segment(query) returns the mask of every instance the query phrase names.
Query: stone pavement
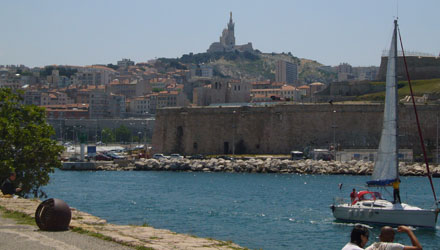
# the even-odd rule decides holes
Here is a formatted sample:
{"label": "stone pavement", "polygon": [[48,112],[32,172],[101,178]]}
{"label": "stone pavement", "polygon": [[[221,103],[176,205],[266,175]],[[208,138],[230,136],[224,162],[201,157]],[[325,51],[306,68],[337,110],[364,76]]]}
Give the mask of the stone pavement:
{"label": "stone pavement", "polygon": [[0,249],[17,250],[27,249],[38,250],[76,250],[85,249],[108,250],[112,249],[131,250],[134,248],[127,247],[117,243],[103,240],[90,236],[69,231],[59,232],[48,232],[39,230],[37,226],[17,224],[15,220],[1,217],[1,211],[0,213]]}
{"label": "stone pavement", "polygon": [[[150,227],[127,225],[119,225],[109,224],[104,220],[89,214],[71,208],[72,212],[72,219],[70,223],[70,228],[79,228],[101,234],[112,239],[112,241],[127,244],[131,246],[142,246],[157,250],[180,249],[184,250],[233,249],[245,249],[233,243],[196,237],[188,235],[175,233],[168,230],[158,229]],[[44,232],[39,230],[37,226],[19,225],[10,220],[3,218],[0,222],[0,249],[128,249],[122,245],[69,231],[63,232]],[[8,210],[21,212],[33,217],[40,201],[20,198],[6,198],[0,197],[0,206]],[[25,244],[33,244],[30,248],[24,245],[18,248],[14,248],[15,242],[19,241]],[[95,240],[98,247],[82,244],[94,244]],[[34,244],[41,246],[43,248],[34,248]]]}

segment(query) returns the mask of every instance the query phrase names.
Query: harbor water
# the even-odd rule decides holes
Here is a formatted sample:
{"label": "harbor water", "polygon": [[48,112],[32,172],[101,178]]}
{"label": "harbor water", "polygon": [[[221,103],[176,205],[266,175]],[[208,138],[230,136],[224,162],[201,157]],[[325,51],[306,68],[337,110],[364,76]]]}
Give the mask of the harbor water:
{"label": "harbor water", "polygon": [[[51,183],[43,188],[49,198],[58,198],[67,202],[70,206],[102,218],[113,224],[121,224],[148,225],[194,236],[230,241],[251,249],[279,250],[290,249],[341,249],[348,241],[353,224],[343,223],[335,221],[329,207],[336,196],[348,198],[352,188],[360,189],[369,176],[270,174],[204,173],[183,172],[91,171],[57,171],[51,175]],[[432,207],[434,201],[428,179],[423,177],[402,177],[401,194],[402,201],[427,208]],[[416,234],[425,249],[440,249],[440,227],[438,222],[437,230],[415,229]],[[372,226],[369,244],[377,239],[380,227]],[[407,236],[398,234],[396,240],[407,244],[411,244]],[[434,179],[436,190],[440,191],[440,179]],[[392,190],[382,191],[388,197],[392,196]],[[338,183],[343,183],[340,191]]]}

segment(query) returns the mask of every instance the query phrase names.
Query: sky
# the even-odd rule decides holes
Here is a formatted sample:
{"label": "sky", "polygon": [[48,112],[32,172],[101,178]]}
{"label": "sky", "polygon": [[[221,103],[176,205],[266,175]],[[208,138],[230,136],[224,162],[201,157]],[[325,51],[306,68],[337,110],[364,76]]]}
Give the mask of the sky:
{"label": "sky", "polygon": [[325,65],[335,66],[346,62],[354,66],[379,66],[382,51],[388,49],[391,40],[394,18],[398,15],[405,51],[413,51],[440,55],[440,0],[270,0],[119,0],[0,0],[0,65],[21,64],[31,67],[56,64],[61,65],[84,65],[116,63],[119,59],[128,58],[136,62],[145,62],[151,59],[163,57],[172,58],[180,57],[184,54],[206,52],[212,42],[217,42],[229,19],[232,10],[235,29],[236,44],[252,43],[254,48],[264,52],[291,52],[294,56],[315,60]]}

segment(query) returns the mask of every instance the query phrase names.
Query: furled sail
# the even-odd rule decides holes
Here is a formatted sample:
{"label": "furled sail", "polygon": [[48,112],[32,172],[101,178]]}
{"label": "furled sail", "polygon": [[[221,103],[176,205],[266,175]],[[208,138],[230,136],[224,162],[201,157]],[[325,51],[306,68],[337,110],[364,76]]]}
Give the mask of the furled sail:
{"label": "furled sail", "polygon": [[398,177],[398,153],[397,138],[398,118],[397,103],[398,105],[396,64],[397,58],[397,19],[394,23],[395,25],[388,58],[386,78],[386,85],[385,102],[383,124],[381,137],[372,177],[372,180],[367,182],[368,185],[373,186],[383,186],[388,185],[395,181]]}

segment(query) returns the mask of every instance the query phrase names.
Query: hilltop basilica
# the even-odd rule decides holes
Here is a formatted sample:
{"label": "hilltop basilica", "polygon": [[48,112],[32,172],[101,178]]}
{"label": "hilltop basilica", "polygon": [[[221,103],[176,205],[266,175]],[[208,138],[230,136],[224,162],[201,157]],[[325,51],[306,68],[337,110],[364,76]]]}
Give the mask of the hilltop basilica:
{"label": "hilltop basilica", "polygon": [[249,52],[253,52],[253,50],[252,43],[248,43],[243,45],[236,45],[235,42],[234,28],[235,24],[232,19],[232,13],[231,11],[230,16],[229,23],[227,24],[227,28],[224,29],[220,38],[220,40],[221,41],[212,43],[207,51],[208,53],[217,52],[225,52],[238,51],[243,52],[247,51]]}

